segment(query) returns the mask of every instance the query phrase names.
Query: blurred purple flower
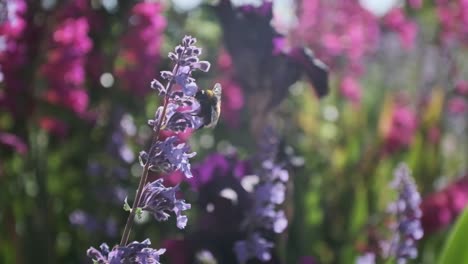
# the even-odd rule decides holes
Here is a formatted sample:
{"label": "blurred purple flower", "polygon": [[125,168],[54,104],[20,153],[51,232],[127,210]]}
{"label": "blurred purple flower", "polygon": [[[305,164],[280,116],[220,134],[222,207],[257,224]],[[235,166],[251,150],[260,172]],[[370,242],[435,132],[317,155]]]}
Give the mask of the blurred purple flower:
{"label": "blurred purple flower", "polygon": [[151,243],[149,239],[147,239],[140,243],[136,241],[132,242],[126,246],[115,246],[110,252],[108,245],[104,243],[100,245],[100,250],[98,250],[93,247],[89,248],[87,252],[88,257],[92,258],[94,262],[101,264],[131,263],[143,264],[152,263],[156,264],[160,264],[160,256],[165,253],[165,249],[161,249],[157,250],[150,248]]}
{"label": "blurred purple flower", "polygon": [[116,74],[120,81],[123,89],[140,96],[148,93],[147,85],[151,80],[154,75],[156,67],[160,59],[160,51],[163,40],[163,35],[166,25],[166,20],[162,14],[163,10],[162,4],[158,2],[152,2],[146,1],[135,4],[131,10],[129,20],[128,30],[122,38],[121,43],[122,47],[119,52],[119,57],[123,60],[116,67]]}
{"label": "blurred purple flower", "polygon": [[264,238],[258,233],[251,233],[246,240],[238,241],[235,243],[234,248],[237,258],[240,263],[247,263],[248,260],[252,258],[256,258],[263,262],[271,260],[272,256],[270,251],[275,245],[271,242],[270,242]]}
{"label": "blurred purple flower", "polygon": [[82,210],[77,209],[72,212],[69,216],[69,220],[72,225],[74,225],[82,227],[89,232],[93,232],[97,230],[98,230],[99,226],[100,226],[96,218],[90,215]]}
{"label": "blurred purple flower", "polygon": [[396,220],[395,224],[390,226],[392,233],[392,238],[388,241],[382,242],[383,255],[386,257],[394,257],[398,263],[405,263],[410,259],[414,259],[418,256],[417,245],[417,241],[421,239],[424,233],[421,224],[422,211],[420,210],[421,198],[414,181],[410,174],[410,171],[406,164],[401,163],[395,170],[394,175],[394,179],[391,185],[398,191],[398,199],[389,205],[388,210],[389,213],[395,216]]}
{"label": "blurred purple flower", "polygon": [[275,245],[264,238],[264,233],[271,235],[271,233],[280,234],[286,229],[288,222],[284,210],[277,208],[285,201],[286,184],[289,178],[288,172],[285,168],[285,160],[278,161],[280,148],[280,142],[277,134],[276,134],[271,127],[266,129],[259,145],[258,161],[261,165],[256,172],[260,182],[256,185],[252,195],[252,200],[253,206],[247,214],[246,221],[247,239],[243,240],[237,241],[234,247],[235,252],[239,261],[243,263],[248,259],[255,257],[262,261],[268,261],[271,257],[270,249]]}
{"label": "blurred purple flower", "polygon": [[141,202],[140,207],[144,210],[150,212],[154,216],[156,220],[161,221],[166,221],[169,217],[168,212],[174,212],[177,218],[177,227],[181,229],[185,228],[187,221],[187,216],[183,215],[182,216],[182,212],[188,209],[190,209],[191,205],[184,202],[184,200],[180,200],[176,199],[176,193],[179,188],[178,186],[174,187],[165,187],[163,184],[163,179],[159,179],[147,184],[144,188]]}
{"label": "blurred purple flower", "polygon": [[356,262],[356,264],[375,264],[376,262],[376,257],[374,253],[368,252],[363,255],[357,257]]}

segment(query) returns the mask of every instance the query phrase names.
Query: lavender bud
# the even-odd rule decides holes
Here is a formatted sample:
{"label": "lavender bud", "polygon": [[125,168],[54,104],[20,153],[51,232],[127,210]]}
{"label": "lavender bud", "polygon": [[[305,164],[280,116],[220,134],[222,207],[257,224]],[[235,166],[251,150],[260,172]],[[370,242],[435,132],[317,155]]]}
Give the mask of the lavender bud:
{"label": "lavender bud", "polygon": [[192,67],[196,69],[198,69],[204,72],[208,72],[210,68],[210,64],[211,65],[208,61],[200,61],[198,62],[193,64]]}
{"label": "lavender bud", "polygon": [[170,81],[171,79],[172,81],[173,76],[172,72],[168,71],[161,71],[160,73],[162,78]]}
{"label": "lavender bud", "polygon": [[176,54],[181,55],[183,53],[184,49],[184,47],[183,47],[179,45],[175,47],[175,50]]}
{"label": "lavender bud", "polygon": [[198,91],[198,87],[196,83],[195,82],[191,82],[183,86],[183,91],[186,96],[195,96],[196,92]]}
{"label": "lavender bud", "polygon": [[166,249],[161,249],[157,250],[150,248],[151,243],[149,239],[147,239],[140,243],[141,242],[136,241],[132,242],[126,246],[115,246],[110,252],[108,246],[104,242],[100,247],[101,251],[98,250],[92,247],[87,250],[87,255],[92,258],[95,263],[103,264],[126,263],[131,263],[144,264],[148,263],[161,264],[159,261],[161,255],[165,253]]}
{"label": "lavender bud", "polygon": [[178,57],[179,59],[178,55],[174,54],[176,53],[170,52],[169,52],[168,56],[170,60],[174,61],[178,61]]}
{"label": "lavender bud", "polygon": [[150,212],[154,216],[156,220],[161,221],[166,221],[169,217],[169,212],[174,212],[177,218],[177,227],[181,229],[185,228],[187,221],[187,217],[181,213],[191,208],[190,204],[185,203],[185,201],[176,199],[176,195],[175,195],[178,190],[178,186],[174,187],[166,187],[162,184],[164,179],[160,179],[148,184],[144,187],[142,199],[142,204],[139,206],[144,210]]}
{"label": "lavender bud", "polygon": [[192,50],[193,54],[197,56],[201,55],[202,51],[202,49],[200,48],[195,48],[195,46]]}
{"label": "lavender bud", "polygon": [[188,153],[190,147],[185,143],[177,143],[178,138],[174,136],[168,138],[163,141],[159,141],[154,144],[149,154],[144,151],[140,152],[139,158],[141,166],[146,166],[147,162],[150,162],[150,169],[154,171],[158,171],[168,173],[178,170],[182,172],[187,178],[191,178],[192,174],[190,170],[189,158],[195,157],[196,153]]}
{"label": "lavender bud", "polygon": [[167,91],[166,90],[166,89],[163,84],[161,84],[158,80],[154,79],[153,80],[151,83],[151,88],[158,91],[160,95],[165,95]]}
{"label": "lavender bud", "polygon": [[192,45],[196,43],[196,38],[194,38],[190,36],[185,36],[182,41],[183,46],[187,47]]}
{"label": "lavender bud", "polygon": [[193,57],[189,57],[185,59],[189,64],[193,64],[198,62],[199,60],[197,56],[191,56]]}

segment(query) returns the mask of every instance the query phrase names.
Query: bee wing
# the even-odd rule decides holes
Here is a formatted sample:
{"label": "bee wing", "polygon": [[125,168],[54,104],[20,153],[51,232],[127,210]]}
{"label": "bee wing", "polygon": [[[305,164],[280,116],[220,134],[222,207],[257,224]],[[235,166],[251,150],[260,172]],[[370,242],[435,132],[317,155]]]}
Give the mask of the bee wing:
{"label": "bee wing", "polygon": [[221,97],[222,91],[222,87],[220,83],[216,83],[212,90],[214,94],[218,97]]}

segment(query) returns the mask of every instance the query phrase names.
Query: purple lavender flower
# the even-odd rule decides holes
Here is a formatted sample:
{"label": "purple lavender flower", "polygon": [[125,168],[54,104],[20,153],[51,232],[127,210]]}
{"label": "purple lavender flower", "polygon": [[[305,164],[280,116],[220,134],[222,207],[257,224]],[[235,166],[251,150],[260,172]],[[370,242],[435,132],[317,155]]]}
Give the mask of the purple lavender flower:
{"label": "purple lavender flower", "polygon": [[[198,57],[202,52],[201,48],[194,46],[196,39],[189,36],[185,36],[182,41],[182,45],[178,45],[173,52],[169,52],[169,58],[178,65],[177,71],[173,74],[172,72],[164,71],[161,72],[161,77],[169,81],[173,81],[181,87],[184,95],[186,96],[193,97],[198,90],[198,87],[191,75],[192,71],[199,70],[206,72],[210,69],[210,63],[207,61],[200,61]],[[167,92],[162,84],[158,80],[153,80],[151,87],[158,90],[160,94],[164,94]]]}
{"label": "purple lavender flower", "polygon": [[[174,212],[177,218],[177,228],[184,229],[188,220],[187,216],[183,215],[183,211],[190,209],[191,205],[175,197],[179,187],[164,187],[162,178],[147,184],[149,170],[160,171],[167,173],[179,171],[188,178],[192,177],[189,159],[195,156],[196,152],[190,152],[190,146],[177,135],[186,133],[190,129],[202,128],[203,122],[199,115],[200,105],[194,97],[198,91],[198,87],[190,73],[195,70],[208,71],[210,66],[209,62],[199,60],[198,57],[201,53],[201,49],[195,46],[196,39],[186,35],[182,40],[182,44],[176,47],[174,52],[169,52],[169,57],[176,63],[172,72],[162,71],[160,76],[169,83],[165,86],[157,80],[151,81],[151,88],[157,90],[160,96],[164,96],[164,105],[157,109],[154,120],[149,120],[148,123],[154,131],[152,144],[148,152],[141,151],[139,156],[140,164],[144,169],[132,208],[125,202],[124,209],[130,211],[119,247],[115,247],[113,251],[109,252],[107,245],[103,244],[100,252],[93,248],[88,251],[88,255],[94,258],[99,263],[121,263],[121,261],[135,263],[159,263],[159,257],[165,250],[154,250],[146,247],[150,244],[148,239],[141,243],[134,242],[126,246],[132,227],[135,215],[139,214],[142,210],[150,212],[159,221],[168,220],[170,212]],[[120,140],[119,134],[116,141]]]}
{"label": "purple lavender flower", "polygon": [[237,241],[234,246],[234,250],[238,259],[240,263],[245,263],[252,258],[256,258],[263,262],[269,261],[272,257],[269,249],[273,248],[273,244],[264,238],[258,233],[254,232],[245,240]]}
{"label": "purple lavender flower", "polygon": [[168,212],[175,212],[177,219],[177,227],[181,229],[185,228],[187,221],[187,216],[181,214],[186,210],[191,208],[191,205],[186,203],[182,200],[176,199],[176,193],[179,188],[178,186],[172,187],[166,187],[162,184],[164,179],[159,179],[155,181],[146,185],[143,192],[141,208],[146,211],[150,212],[154,216],[156,220],[161,221],[166,221],[169,217]]}
{"label": "purple lavender flower", "polygon": [[100,249],[102,250],[98,250],[92,247],[87,250],[87,255],[93,259],[94,263],[105,264],[132,263],[144,264],[149,263],[160,264],[159,260],[161,255],[167,250],[161,249],[156,250],[149,247],[151,243],[149,239],[147,239],[142,242],[135,241],[131,243],[126,246],[115,246],[110,252],[108,245],[105,243],[101,244]]}
{"label": "purple lavender flower", "polygon": [[284,169],[285,163],[277,161],[279,145],[279,140],[277,135],[271,128],[267,128],[264,133],[263,140],[259,145],[260,150],[259,157],[259,161],[261,165],[257,172],[259,182],[253,193],[253,207],[246,219],[248,230],[255,230],[248,234],[248,239],[236,242],[234,250],[238,259],[242,263],[251,258],[255,257],[262,261],[268,261],[271,257],[269,249],[273,248],[273,244],[262,237],[263,233],[269,234],[274,233],[278,234],[283,232],[289,223],[283,210],[277,207],[284,202],[286,188],[285,184],[289,177],[288,171]]}
{"label": "purple lavender flower", "polygon": [[193,157],[197,154],[195,152],[189,153],[188,152],[190,148],[187,143],[179,143],[179,139],[175,136],[171,136],[173,137],[169,137],[164,141],[159,141],[154,144],[150,153],[154,153],[148,161],[148,154],[144,151],[140,152],[140,162],[143,167],[150,161],[150,169],[156,171],[160,171],[168,173],[178,170],[182,172],[187,178],[191,178],[192,174],[190,170],[190,164],[188,159]]}
{"label": "purple lavender flower", "polygon": [[356,260],[356,264],[375,264],[376,262],[376,257],[374,253],[368,252],[363,255],[359,256]]}
{"label": "purple lavender flower", "polygon": [[418,254],[416,242],[423,237],[423,230],[421,224],[422,211],[420,210],[421,198],[416,185],[410,174],[410,171],[406,164],[401,163],[395,170],[394,175],[394,179],[391,185],[399,192],[397,200],[389,205],[388,211],[396,217],[396,223],[390,227],[393,234],[393,236],[390,241],[382,243],[383,253],[385,257],[394,257],[398,263],[405,263],[410,259],[415,259]]}

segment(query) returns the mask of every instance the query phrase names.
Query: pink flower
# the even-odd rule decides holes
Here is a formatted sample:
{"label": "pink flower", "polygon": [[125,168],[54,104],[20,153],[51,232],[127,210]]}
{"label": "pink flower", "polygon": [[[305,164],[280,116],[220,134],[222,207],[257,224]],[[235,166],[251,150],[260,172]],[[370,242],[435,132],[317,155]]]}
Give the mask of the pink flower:
{"label": "pink flower", "polygon": [[27,145],[26,144],[22,139],[17,136],[13,134],[4,132],[0,132],[0,144],[8,146],[14,149],[14,151],[18,153],[23,155],[27,153],[28,149]]}
{"label": "pink flower", "polygon": [[63,137],[67,134],[68,126],[62,121],[58,119],[52,117],[44,116],[46,117],[41,117],[39,120],[39,125],[40,127],[48,132],[57,136]]}
{"label": "pink flower", "polygon": [[454,41],[458,41],[464,44],[468,44],[468,1],[464,0],[437,0],[436,3],[437,14],[442,28],[440,31],[442,40],[446,43],[450,43]]}
{"label": "pink flower", "polygon": [[[344,68],[349,69],[348,65],[360,65],[364,68],[364,59],[365,55],[369,54],[376,48],[378,41],[380,32],[378,18],[363,8],[358,1],[336,1],[314,0],[312,1],[303,1],[300,10],[298,27],[296,28],[294,37],[299,39],[315,52],[330,68]],[[352,74],[357,74],[357,72],[352,72]]]}
{"label": "pink flower", "polygon": [[408,1],[411,8],[416,9],[420,9],[422,7],[423,1],[424,0],[410,0]]}
{"label": "pink flower", "polygon": [[357,80],[351,76],[347,76],[342,79],[340,87],[340,91],[343,96],[347,99],[356,104],[360,103],[362,94],[361,87]]}
{"label": "pink flower", "polygon": [[414,22],[407,19],[404,12],[402,8],[396,8],[391,11],[386,15],[384,19],[384,23],[390,28],[398,33],[402,44],[404,48],[409,49],[413,47],[417,33],[417,28]]}
{"label": "pink flower", "polygon": [[157,2],[140,2],[133,7],[129,18],[129,26],[126,34],[122,37],[121,44],[122,47],[119,53],[123,63],[116,66],[116,74],[120,81],[123,89],[138,95],[143,95],[149,92],[148,85],[155,75],[155,67],[159,61],[159,53],[163,39],[163,32],[166,26],[166,21],[162,13],[163,9],[161,4]]}
{"label": "pink flower", "polygon": [[461,80],[456,83],[455,88],[456,93],[457,93],[461,95],[468,96],[468,81],[466,80]]}
{"label": "pink flower", "polygon": [[60,105],[69,109],[80,115],[84,115],[88,105],[88,95],[84,87],[85,77],[85,71],[84,69],[88,53],[92,47],[92,42],[88,35],[89,27],[88,20],[84,17],[78,18],[68,18],[58,23],[50,41],[47,57],[47,61],[40,67],[49,84],[49,88],[44,95],[44,99],[50,103]]}
{"label": "pink flower", "polygon": [[448,103],[448,110],[453,114],[463,114],[467,111],[467,107],[468,107],[465,99],[461,97],[453,97],[455,98],[451,98]]}
{"label": "pink flower", "polygon": [[421,207],[423,213],[422,220],[422,224],[425,234],[431,233],[446,227],[453,222],[466,206],[468,202],[468,179],[466,176],[451,184],[441,191],[431,194],[423,199]]}
{"label": "pink flower", "polygon": [[417,119],[415,113],[407,106],[397,103],[394,108],[391,119],[390,127],[385,136],[384,136],[386,151],[392,152],[409,146],[412,141],[417,128]]}
{"label": "pink flower", "polygon": [[240,120],[240,113],[245,104],[244,100],[244,96],[242,88],[231,78],[226,78],[218,82],[223,85],[223,89],[221,109],[221,118],[226,121],[225,123],[230,127],[235,128],[239,126]]}
{"label": "pink flower", "polygon": [[[223,71],[224,75],[221,79],[216,82],[222,84],[223,89],[221,109],[221,117],[225,122],[229,126],[234,128],[239,126],[240,118],[240,113],[245,104],[244,99],[244,93],[242,88],[234,79],[234,70],[232,66],[232,61],[230,55],[226,51],[222,50],[219,55],[218,60],[218,67]],[[278,39],[277,45],[282,45],[285,43]],[[280,49],[281,47],[277,47]]]}

